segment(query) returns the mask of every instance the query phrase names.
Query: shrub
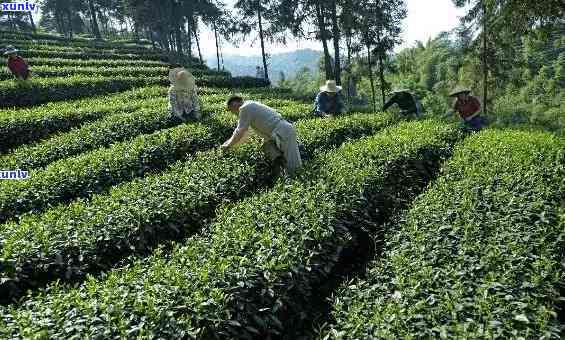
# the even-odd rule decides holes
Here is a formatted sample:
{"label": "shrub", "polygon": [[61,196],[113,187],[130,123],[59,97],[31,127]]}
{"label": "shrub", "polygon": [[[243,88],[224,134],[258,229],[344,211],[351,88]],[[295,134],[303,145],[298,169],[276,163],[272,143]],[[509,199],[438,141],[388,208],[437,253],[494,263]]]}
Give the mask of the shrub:
{"label": "shrub", "polygon": [[92,59],[115,60],[127,60],[134,59],[149,60],[165,62],[169,62],[169,57],[161,53],[149,52],[141,54],[130,54],[106,52],[90,52],[86,53],[78,51],[63,51],[41,50],[23,50],[19,53],[25,58],[54,58],[77,59]]}
{"label": "shrub", "polygon": [[[281,183],[273,190],[221,210],[209,233],[201,237],[190,238],[184,246],[176,247],[167,258],[161,251],[126,268],[111,272],[104,278],[98,280],[91,278],[79,288],[67,290],[61,287],[51,287],[50,292],[29,300],[21,308],[13,307],[3,310],[0,331],[7,337],[21,336],[27,332],[53,337],[67,337],[87,333],[91,336],[117,337],[127,335],[141,337],[168,337],[233,338],[266,337],[281,331],[284,326],[279,319],[283,315],[290,315],[308,303],[303,294],[313,293],[311,285],[324,278],[339,256],[339,248],[348,242],[348,233],[339,219],[340,214],[362,200],[363,189],[379,191],[385,183],[386,163],[393,161],[427,157],[449,146],[445,140],[455,129],[428,122],[419,122],[392,129],[378,136],[346,146],[324,158],[338,163],[325,163],[321,174],[316,165],[312,169],[314,177],[306,175],[305,181]],[[49,322],[49,329],[35,320]],[[68,313],[68,305],[73,305],[73,314]],[[77,324],[78,319],[82,320],[79,327],[68,326]]]}
{"label": "shrub", "polygon": [[14,147],[36,141],[56,132],[64,132],[82,124],[96,120],[113,113],[131,112],[139,108],[143,103],[138,99],[147,99],[154,96],[163,95],[167,91],[163,88],[155,86],[154,87],[140,88],[113,95],[55,103],[49,103],[38,107],[15,110],[0,110],[0,152],[5,152]]}
{"label": "shrub", "polygon": [[[17,281],[5,281],[5,286],[30,287],[46,277],[80,276],[86,271],[94,271],[107,266],[131,252],[141,252],[161,239],[167,239],[184,235],[198,228],[213,214],[215,206],[224,200],[239,197],[266,180],[261,154],[256,146],[244,148],[233,155],[219,153],[215,151],[200,153],[184,162],[178,163],[165,173],[137,180],[114,188],[106,195],[97,195],[89,201],[80,201],[53,209],[42,215],[25,217],[18,223],[9,223],[0,228],[0,238],[3,244],[3,273]],[[313,120],[296,124],[308,155],[312,156],[316,150],[325,149],[353,138],[372,133],[394,121],[390,115],[379,117],[361,115],[331,120]],[[184,134],[196,140],[203,139],[196,127],[184,128]],[[118,160],[122,153],[113,152]],[[39,254],[37,244],[42,244]],[[37,228],[43,230],[40,234]],[[81,169],[75,165],[74,169]]]}
{"label": "shrub", "polygon": [[34,105],[52,101],[67,100],[89,96],[122,91],[128,90],[134,87],[139,87],[154,84],[167,84],[168,81],[163,77],[145,78],[135,77],[87,78],[75,76],[75,77],[60,78],[38,79],[33,80],[28,84],[22,85],[12,81],[6,81],[0,82],[0,108],[19,107]]}
{"label": "shrub", "polygon": [[406,218],[397,226],[397,232],[390,236],[383,256],[372,264],[366,278],[343,288],[334,301],[333,314],[336,320],[327,333],[328,338],[533,338],[559,339],[561,330],[557,318],[558,285],[563,279],[562,254],[564,239],[562,199],[565,169],[564,141],[546,133],[490,130],[470,137],[456,148],[453,158],[445,165],[441,176],[431,188],[414,203]]}

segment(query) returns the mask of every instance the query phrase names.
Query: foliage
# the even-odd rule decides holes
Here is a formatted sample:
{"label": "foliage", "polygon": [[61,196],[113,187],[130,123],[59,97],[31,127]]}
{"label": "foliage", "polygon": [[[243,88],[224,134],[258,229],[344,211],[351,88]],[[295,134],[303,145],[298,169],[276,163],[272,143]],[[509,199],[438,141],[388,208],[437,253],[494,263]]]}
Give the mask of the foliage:
{"label": "foliage", "polygon": [[22,84],[11,81],[0,81],[0,108],[19,107],[35,105],[52,101],[74,99],[89,96],[122,91],[152,84],[167,84],[168,80],[163,77],[144,78],[136,77],[95,77],[73,76],[71,77],[37,79],[33,79],[28,83]]}
{"label": "foliage", "polygon": [[147,99],[152,96],[165,94],[165,90],[157,86],[131,90],[108,96],[102,96],[65,102],[49,103],[37,107],[14,110],[10,109],[0,110],[0,151],[5,152],[14,147],[36,141],[56,132],[64,132],[82,124],[97,120],[113,113],[131,112],[140,107],[141,102],[135,99]]}
{"label": "foliage", "polygon": [[[321,159],[325,170],[321,174],[318,167],[310,168],[313,173],[304,172],[304,179],[276,185],[273,190],[220,210],[216,221],[203,236],[190,238],[185,245],[175,247],[167,261],[160,251],[145,261],[139,261],[130,267],[114,271],[105,279],[90,279],[78,289],[50,288],[50,292],[29,300],[20,308],[3,309],[1,333],[8,337],[29,332],[41,332],[54,337],[84,334],[112,336],[127,334],[180,337],[190,334],[194,337],[210,337],[219,336],[244,338],[251,336],[276,334],[282,330],[281,318],[285,311],[300,310],[302,300],[291,297],[311,294],[311,284],[325,277],[339,254],[339,248],[348,242],[348,230],[339,220],[340,214],[361,200],[364,189],[377,191],[385,184],[386,163],[406,159],[421,159],[430,155],[423,150],[442,150],[450,145],[444,140],[453,132],[452,128],[430,122],[420,122],[396,127],[374,137],[349,144]],[[75,318],[83,320],[81,328],[60,326]],[[36,323],[37,318],[53,320],[48,330]],[[100,314],[106,315],[103,328],[96,329],[95,322]],[[74,315],[67,314],[66,307],[72,298]],[[106,302],[112,300],[113,310]],[[110,297],[120,294],[119,300]]]}
{"label": "foliage", "polygon": [[[108,195],[97,195],[89,201],[80,201],[68,207],[64,205],[48,211],[42,215],[24,217],[19,223],[9,223],[3,226],[0,238],[4,238],[5,251],[1,257],[8,260],[4,265],[4,274],[17,281],[5,284],[26,287],[33,286],[33,281],[43,276],[80,275],[83,270],[91,271],[102,264],[120,257],[119,253],[124,242],[135,249],[142,248],[160,231],[165,233],[161,237],[183,228],[183,223],[199,224],[214,211],[213,207],[237,191],[240,197],[245,189],[257,185],[255,177],[265,177],[266,169],[260,170],[247,159],[256,160],[260,158],[257,148],[248,150],[236,157],[223,157],[215,151],[200,154],[174,166],[167,172],[113,188]],[[107,151],[86,154],[82,159],[89,160],[91,175],[96,163],[111,164],[115,169],[108,169],[93,184],[102,185],[105,176],[111,175],[113,184],[118,182],[120,172],[122,181],[127,178],[127,172],[150,167],[154,171],[158,160],[167,163],[176,158],[167,158],[166,153],[175,152],[179,155],[199,145],[200,150],[214,139],[227,138],[230,129],[222,126],[233,120],[220,117],[214,121],[216,128],[225,130],[212,136],[206,136],[211,132],[196,126],[182,127],[165,132],[168,139],[161,142],[166,148],[155,143],[142,145],[135,140],[123,146],[118,145]],[[312,155],[318,150],[326,149],[352,138],[370,134],[392,122],[392,116],[379,117],[354,116],[345,118],[298,123],[297,128],[307,154]],[[146,214],[143,226],[139,225],[138,214],[132,211],[132,201]],[[105,241],[105,246],[101,248],[98,237],[91,233],[101,233],[113,236]],[[60,233],[64,228],[80,239],[80,245],[69,241],[69,233]],[[78,172],[81,167],[79,159],[65,162]],[[37,225],[42,225],[41,239],[36,238],[31,230]],[[148,151],[140,157],[136,156],[135,145],[141,146]],[[63,258],[58,264],[50,265],[46,270],[42,264],[48,265],[57,255]],[[78,187],[79,174],[76,181],[64,178],[65,183],[75,183],[74,188]],[[146,188],[143,195],[145,202],[141,204],[139,195],[141,187]],[[11,237],[32,232],[23,244],[21,237]],[[166,197],[168,213],[164,215],[162,201]],[[59,184],[53,182],[51,192],[60,191]],[[22,189],[29,184],[20,186],[20,201],[25,201]],[[37,243],[43,243],[42,254],[37,254]],[[79,182],[88,183],[88,178],[83,175]],[[200,198],[191,198],[186,195],[192,192]],[[4,195],[2,202],[8,202],[9,193]],[[41,202],[33,202],[35,209],[40,208]],[[55,164],[46,171],[62,167]],[[231,172],[240,167],[235,178]],[[154,164],[148,164],[147,159],[152,159]],[[12,210],[21,210],[21,204]],[[142,227],[144,235],[138,234]],[[7,192],[17,192],[9,188]],[[50,177],[46,173],[42,178]],[[67,262],[71,267],[62,264]],[[158,154],[155,149],[162,150]],[[50,185],[44,181],[44,186]]]}
{"label": "foliage", "polygon": [[457,147],[452,158],[444,167],[441,176],[427,192],[416,200],[408,213],[389,238],[385,253],[371,264],[366,278],[344,286],[336,296],[333,314],[337,321],[327,332],[328,338],[490,338],[541,337],[558,340],[560,332],[556,303],[559,293],[556,289],[563,276],[560,252],[563,248],[564,230],[559,221],[559,206],[562,199],[565,157],[563,141],[547,133],[541,133],[492,130],[470,137]]}
{"label": "foliage", "polygon": [[[59,202],[65,202],[77,197],[87,197],[96,192],[101,192],[108,187],[157,170],[166,168],[177,160],[197,150],[212,147],[220,140],[228,138],[233,128],[231,116],[220,115],[220,118],[213,118],[202,126],[193,124],[174,126],[181,122],[173,118],[165,108],[150,108],[156,104],[141,103],[140,107],[149,106],[128,114],[110,115],[104,120],[93,123],[30,147],[24,147],[5,157],[6,163],[39,167],[29,170],[30,179],[13,183],[9,181],[0,182],[0,222],[28,211],[42,211],[50,205]],[[225,111],[225,97],[216,97],[209,101],[205,100],[203,108],[205,113],[212,114]],[[301,105],[279,109],[283,116],[290,116],[290,121],[309,116],[308,111],[297,110]],[[276,102],[265,102],[278,109]],[[130,140],[125,138],[138,136]],[[110,147],[96,149],[106,145]],[[69,174],[66,169],[72,169]],[[150,134],[142,134],[156,131]]]}

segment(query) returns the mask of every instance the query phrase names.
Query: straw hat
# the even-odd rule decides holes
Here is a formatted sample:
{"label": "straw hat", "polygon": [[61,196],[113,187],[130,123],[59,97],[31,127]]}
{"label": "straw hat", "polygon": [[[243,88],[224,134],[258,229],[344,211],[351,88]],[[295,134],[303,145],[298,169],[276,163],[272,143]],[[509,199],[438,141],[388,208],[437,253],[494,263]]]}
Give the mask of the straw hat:
{"label": "straw hat", "polygon": [[334,80],[328,80],[324,86],[320,87],[320,91],[332,93],[337,93],[337,92],[342,90],[342,87],[340,86],[336,86],[336,81]]}
{"label": "straw hat", "polygon": [[471,92],[471,90],[467,88],[463,87],[457,87],[456,89],[451,92],[449,96],[452,97],[454,97],[458,95],[459,94],[463,93],[467,93],[467,94]]}
{"label": "straw hat", "polygon": [[12,45],[8,45],[5,50],[3,54],[4,56],[8,56],[10,54],[14,54],[18,52],[18,50]]}
{"label": "straw hat", "polygon": [[179,67],[179,68],[172,69],[169,73],[169,79],[171,83],[176,90],[192,90],[195,86],[195,79],[193,75],[187,70],[183,68]]}

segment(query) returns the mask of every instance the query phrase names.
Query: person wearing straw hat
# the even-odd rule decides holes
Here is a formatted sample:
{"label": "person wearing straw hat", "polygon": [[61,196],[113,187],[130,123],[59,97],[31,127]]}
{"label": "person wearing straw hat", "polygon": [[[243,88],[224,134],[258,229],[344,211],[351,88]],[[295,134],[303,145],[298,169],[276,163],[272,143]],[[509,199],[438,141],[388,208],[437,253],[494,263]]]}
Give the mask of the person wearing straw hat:
{"label": "person wearing straw hat", "polygon": [[385,111],[392,105],[397,104],[400,109],[400,113],[405,116],[410,115],[421,116],[423,113],[423,109],[421,104],[417,97],[408,89],[397,89],[391,92],[389,100],[385,103],[382,110]]}
{"label": "person wearing straw hat", "polygon": [[22,57],[18,55],[18,50],[14,46],[10,45],[6,47],[6,48],[3,54],[7,57],[7,65],[9,69],[16,79],[20,81],[24,81],[30,79],[31,75],[28,64],[26,62]]}
{"label": "person wearing straw hat", "polygon": [[320,87],[320,91],[317,96],[315,100],[315,108],[313,114],[317,116],[323,116],[340,114],[345,112],[345,108],[341,94],[342,87],[336,85],[336,80],[328,80],[325,85]]}
{"label": "person wearing straw hat", "polygon": [[169,73],[169,78],[171,85],[168,92],[169,100],[169,111],[184,122],[198,120],[202,118],[200,107],[200,100],[197,94],[197,89],[194,76],[187,70],[181,67],[172,69]]}
{"label": "person wearing straw hat", "polygon": [[[453,111],[458,113],[463,121],[464,128],[474,131],[479,131],[486,125],[486,121],[480,114],[482,110],[481,104],[478,98],[470,95],[471,91],[469,88],[458,87],[450,93],[450,97],[455,97],[456,99],[453,105]],[[448,112],[449,116],[454,113]]]}
{"label": "person wearing straw hat", "polygon": [[275,175],[278,175],[279,167],[284,163],[285,172],[288,176],[292,176],[302,165],[302,161],[298,144],[296,131],[293,125],[281,117],[279,113],[273,109],[261,103],[253,101],[244,101],[242,97],[238,96],[231,96],[227,102],[228,110],[239,116],[238,124],[230,139],[225,142],[221,147],[225,149],[233,147],[244,142],[247,136],[250,127],[260,136],[264,139],[262,149],[272,163],[274,169]]}

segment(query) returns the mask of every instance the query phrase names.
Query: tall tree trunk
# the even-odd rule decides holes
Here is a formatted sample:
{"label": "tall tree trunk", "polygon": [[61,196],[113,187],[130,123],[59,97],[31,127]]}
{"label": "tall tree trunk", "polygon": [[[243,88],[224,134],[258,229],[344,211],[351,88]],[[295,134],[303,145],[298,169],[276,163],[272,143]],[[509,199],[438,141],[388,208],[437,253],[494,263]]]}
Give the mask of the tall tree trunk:
{"label": "tall tree trunk", "polygon": [[350,32],[346,34],[346,39],[347,57],[347,66],[350,67],[351,63],[351,48],[352,50],[351,44],[352,46],[351,32]]}
{"label": "tall tree trunk", "polygon": [[94,35],[96,39],[101,39],[101,35],[100,32],[96,15],[96,11],[94,5],[94,1],[92,0],[88,0],[89,9],[91,16],[91,20],[92,30]]}
{"label": "tall tree trunk", "polygon": [[135,19],[132,19],[133,27],[134,36],[136,40],[137,41],[141,40],[140,39],[139,25]]}
{"label": "tall tree trunk", "polygon": [[382,98],[382,102],[383,106],[384,106],[386,102],[385,99],[385,91],[386,83],[384,73],[384,68],[383,53],[381,45],[381,41],[380,34],[377,34],[378,53],[379,75],[381,91]]}
{"label": "tall tree trunk", "polygon": [[483,111],[484,115],[488,115],[488,77],[487,48],[487,33],[488,35],[487,26],[487,11],[486,4],[485,0],[482,0],[483,24],[483,56],[482,60],[483,76]]}
{"label": "tall tree trunk", "polygon": [[65,10],[68,23],[68,30],[69,38],[72,39],[73,39],[73,35],[72,18],[72,14],[70,10],[67,6]]}
{"label": "tall tree trunk", "polygon": [[36,34],[37,33],[37,29],[31,12],[28,12],[28,13],[30,24],[34,33]]}
{"label": "tall tree trunk", "polygon": [[173,27],[173,30],[169,33],[168,38],[170,42],[171,46],[171,50],[176,54],[178,55],[177,40],[175,35],[176,33],[176,28]]}
{"label": "tall tree trunk", "polygon": [[213,21],[213,26],[215,37],[216,46],[217,54],[217,70],[220,71],[220,64],[219,45],[219,40],[216,23],[217,22]]}
{"label": "tall tree trunk", "polygon": [[221,70],[224,71],[225,71],[225,66],[224,62],[223,53],[221,42],[220,40],[220,50],[221,66]]}
{"label": "tall tree trunk", "polygon": [[151,42],[153,48],[156,48],[157,47],[156,44],[153,33],[153,31],[149,29],[147,32],[147,36]]}
{"label": "tall tree trunk", "polygon": [[13,13],[12,12],[8,12],[9,22],[10,20],[10,26],[12,31],[17,32],[17,28],[15,22],[15,17]]}
{"label": "tall tree trunk", "polygon": [[186,27],[187,47],[188,54],[189,58],[189,63],[193,62],[192,61],[193,56],[192,53],[192,33],[191,35],[192,29],[192,22],[193,22],[192,18],[187,17]]}
{"label": "tall tree trunk", "polygon": [[356,82],[355,78],[353,74],[352,65],[352,52],[351,54],[352,46],[352,33],[350,29],[346,33],[347,57],[347,101],[350,106],[351,102],[351,99],[357,96]]}
{"label": "tall tree trunk", "polygon": [[175,20],[176,24],[174,26],[174,38],[176,46],[176,50],[179,56],[180,57],[183,53],[183,45],[182,38],[183,22],[182,17],[177,17],[177,20]]}
{"label": "tall tree trunk", "polygon": [[109,36],[108,23],[107,17],[106,17],[102,11],[103,10],[98,10],[98,19],[99,17],[101,22],[102,20],[102,27],[104,31],[104,35],[107,36]]}
{"label": "tall tree trunk", "polygon": [[367,50],[368,61],[369,71],[369,75],[371,87],[372,95],[373,108],[373,112],[376,112],[376,95],[375,90],[373,73],[372,68],[372,61],[371,56],[370,45],[366,44]]}
{"label": "tall tree trunk", "polygon": [[165,50],[170,54],[172,52],[172,48],[168,35],[163,32],[162,31],[159,35],[159,37],[160,43]]}
{"label": "tall tree trunk", "polygon": [[200,45],[198,32],[196,22],[193,16],[193,24],[192,26],[194,34],[199,56],[200,64],[202,65],[204,64],[201,51]]}
{"label": "tall tree trunk", "polygon": [[322,3],[318,2],[317,1],[316,6],[318,28],[320,32],[320,39],[321,37],[324,52],[325,76],[326,80],[333,79],[333,73],[331,65],[331,59],[328,46],[326,33],[324,13],[323,12]]}
{"label": "tall tree trunk", "polygon": [[262,19],[261,10],[261,6],[260,1],[257,7],[258,8],[257,12],[258,18],[259,30],[261,45],[262,54],[264,70],[264,80],[269,81],[267,60],[265,52],[264,36],[263,32]]}
{"label": "tall tree trunk", "polygon": [[384,74],[384,66],[383,57],[381,53],[380,52],[378,57],[379,65],[379,74],[381,89],[382,100],[383,106],[384,106],[386,102],[385,99],[386,94],[385,93],[386,86],[386,82]]}
{"label": "tall tree trunk", "polygon": [[340,40],[340,30],[338,22],[337,11],[337,0],[332,0],[331,7],[332,19],[333,41],[334,45],[334,57],[335,59],[334,68],[336,84],[341,86],[341,66],[339,46]]}
{"label": "tall tree trunk", "polygon": [[55,10],[55,19],[57,27],[57,30],[59,34],[66,35],[61,12],[57,7]]}

